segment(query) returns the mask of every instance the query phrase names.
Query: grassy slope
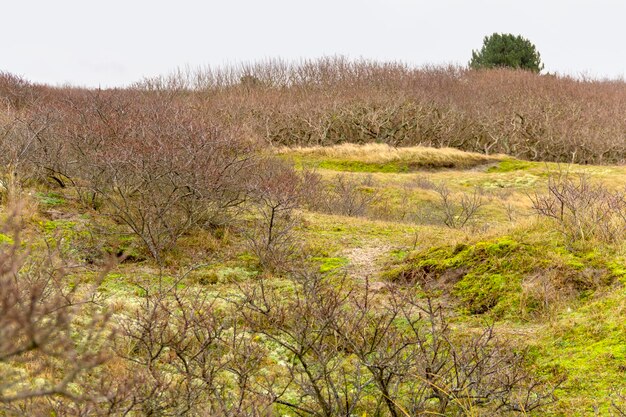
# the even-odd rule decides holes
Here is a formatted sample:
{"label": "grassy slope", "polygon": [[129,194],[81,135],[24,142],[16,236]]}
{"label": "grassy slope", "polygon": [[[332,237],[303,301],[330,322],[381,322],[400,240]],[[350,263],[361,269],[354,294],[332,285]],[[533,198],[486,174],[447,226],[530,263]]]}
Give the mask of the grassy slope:
{"label": "grassy slope", "polygon": [[[342,153],[335,151],[295,151],[296,158],[315,160],[323,177],[331,178],[348,165],[348,175],[371,176],[374,186],[393,204],[405,204],[407,212],[417,212],[425,204],[434,204],[437,198],[435,192],[420,185],[425,181],[446,183],[453,191],[471,190],[474,185],[484,187],[488,200],[478,226],[457,231],[431,222],[401,222],[349,217],[310,212],[303,213],[302,235],[325,271],[342,268],[357,278],[367,274],[382,284],[404,272],[426,267],[441,275],[462,267],[464,278],[434,289],[454,296],[459,326],[470,326],[485,319],[496,320],[501,333],[529,347],[533,364],[538,371],[555,380],[565,373],[569,376],[559,391],[559,402],[542,415],[591,415],[594,407],[606,413],[611,391],[625,385],[626,375],[626,278],[626,247],[597,248],[572,252],[565,249],[559,235],[531,216],[529,194],[542,189],[548,173],[567,168],[571,171],[585,173],[614,187],[626,186],[626,167],[561,166],[497,158],[476,159],[474,155],[453,154],[454,166],[473,167],[465,170],[420,171],[403,173],[402,164],[411,165],[409,153],[399,156],[378,154],[379,148]],[[171,274],[191,264],[207,264],[189,275],[185,285],[201,285],[214,292],[228,290],[233,281],[244,280],[257,273],[251,258],[234,232],[223,230],[216,233],[201,233],[184,238],[169,258]],[[43,189],[32,191],[27,217],[33,234],[56,241],[69,256],[82,257],[91,237],[86,222],[91,213],[82,212],[69,195]],[[142,255],[133,238],[111,238],[100,243],[105,248],[124,247],[134,256],[110,274],[101,290],[119,302],[122,309],[141,294],[138,286],[146,272],[155,272],[155,266]],[[572,295],[555,296],[544,309],[533,286],[538,277],[547,277],[545,282],[575,280],[591,269],[601,270],[603,282],[585,287],[583,282]],[[429,151],[441,160],[451,160],[450,151]],[[103,226],[111,229],[121,227],[101,219]],[[395,198],[402,190],[408,190],[408,199]],[[81,271],[86,280],[91,272]],[[287,158],[291,153],[281,150]]]}
{"label": "grassy slope", "polygon": [[395,148],[386,144],[373,144],[358,145],[347,143],[342,145],[289,148],[280,148],[276,152],[281,155],[292,157],[299,163],[314,165],[322,169],[353,172],[383,172],[387,173],[410,172],[422,169],[457,168],[457,169],[468,168],[497,162],[505,158],[503,155],[491,156],[475,153],[465,152],[450,148],[438,149],[415,146],[409,147]]}
{"label": "grassy slope", "polygon": [[[419,225],[307,213],[308,239],[328,249],[329,257],[350,253],[350,248],[380,246],[387,249],[387,255],[370,260],[377,265],[380,281],[391,279],[402,269],[420,262],[446,270],[465,268],[465,277],[454,286],[438,290],[450,290],[459,300],[460,322],[468,325],[487,316],[496,321],[501,333],[526,345],[537,370],[555,380],[566,374],[567,378],[558,391],[559,401],[545,415],[574,416],[593,415],[595,408],[603,415],[609,412],[611,395],[626,385],[626,246],[572,251],[566,249],[559,234],[547,223],[538,221],[532,216],[530,194],[542,191],[549,173],[567,172],[586,175],[613,188],[626,187],[626,167],[589,166],[535,163],[499,157],[476,159],[471,155],[442,150],[430,165],[424,161],[428,154],[419,149],[397,152],[388,147],[370,145],[361,147],[345,146],[341,147],[281,150],[282,155],[292,155],[296,161],[314,163],[324,177],[331,178],[338,171],[347,171],[356,176],[369,176],[383,192],[392,193],[426,178],[434,183],[443,182],[455,191],[469,190],[474,186],[482,187],[491,199],[484,209],[482,222],[490,226],[485,230],[454,230],[439,226]],[[538,285],[537,275],[544,275],[547,282],[568,284],[573,294],[553,294],[543,307],[533,287]],[[434,192],[417,187],[409,202],[416,209],[426,201],[437,200]],[[598,285],[584,281],[596,279],[587,273],[600,269],[603,282]],[[485,304],[494,304],[485,315],[472,315],[472,310],[481,312]],[[423,171],[419,169],[450,166],[454,169]],[[513,221],[506,216],[504,206],[512,207]],[[412,158],[420,161],[412,164],[405,162]]]}

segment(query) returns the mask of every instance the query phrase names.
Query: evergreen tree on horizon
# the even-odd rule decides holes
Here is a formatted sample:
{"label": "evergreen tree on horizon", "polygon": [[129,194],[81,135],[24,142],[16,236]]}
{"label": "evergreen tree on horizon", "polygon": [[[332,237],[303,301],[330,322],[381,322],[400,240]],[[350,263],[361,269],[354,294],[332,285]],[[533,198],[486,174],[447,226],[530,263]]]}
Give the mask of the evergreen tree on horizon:
{"label": "evergreen tree on horizon", "polygon": [[535,46],[527,39],[519,35],[494,33],[484,38],[482,47],[479,51],[473,50],[471,59],[468,66],[473,69],[494,68],[498,68],[502,67],[528,70],[537,73],[543,70],[544,66],[540,59],[540,55]]}

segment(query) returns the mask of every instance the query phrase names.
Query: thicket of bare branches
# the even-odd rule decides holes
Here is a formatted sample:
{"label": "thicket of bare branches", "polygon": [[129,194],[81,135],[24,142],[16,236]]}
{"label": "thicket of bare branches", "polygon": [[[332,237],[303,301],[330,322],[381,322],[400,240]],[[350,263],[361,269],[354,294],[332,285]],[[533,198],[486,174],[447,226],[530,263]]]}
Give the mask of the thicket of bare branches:
{"label": "thicket of bare branches", "polygon": [[354,177],[348,174],[337,174],[330,183],[327,189],[321,193],[322,205],[322,209],[333,214],[338,214],[346,216],[364,216],[370,213],[372,207],[380,198],[378,191],[370,186],[372,181],[367,178],[362,178]]}
{"label": "thicket of bare branches", "polygon": [[244,230],[251,252],[258,258],[260,263],[264,268],[273,269],[285,268],[290,258],[299,252],[299,243],[295,231],[300,222],[300,217],[297,211],[307,200],[319,196],[317,190],[320,179],[314,172],[306,170],[301,173],[296,172],[291,164],[270,159],[262,159],[256,167],[256,174],[248,181],[247,190],[250,200],[249,208],[253,217],[253,226]]}
{"label": "thicket of bare branches", "polygon": [[368,61],[351,61],[340,56],[296,63],[275,60],[220,69],[206,68],[195,71],[180,71],[169,77],[147,80],[137,86],[153,92],[177,86],[210,98],[216,114],[247,127],[255,136],[272,144],[285,145],[325,145],[347,142],[383,142],[396,146],[417,145],[456,148],[490,154],[505,153],[524,159],[587,163],[622,163],[626,154],[626,122],[622,115],[626,109],[626,84],[621,81],[586,80],[502,69],[485,71],[474,71],[456,67],[429,67],[416,69],[400,63],[380,63]]}
{"label": "thicket of bare branches", "polygon": [[0,411],[21,416],[24,407],[32,406],[38,410],[40,400],[46,402],[61,398],[87,402],[88,393],[75,386],[78,380],[108,359],[106,346],[114,335],[108,325],[109,315],[99,304],[96,292],[98,281],[89,285],[69,281],[69,272],[51,249],[44,253],[31,254],[29,245],[21,240],[22,231],[18,211],[9,216],[1,231],[9,238],[0,244]]}
{"label": "thicket of bare branches", "polygon": [[[214,68],[180,71],[168,76],[145,80],[126,90],[119,90],[132,102],[148,95],[159,97],[176,91],[177,99],[191,103],[221,126],[233,127],[262,142],[280,145],[324,145],[347,142],[383,142],[395,146],[419,145],[456,148],[490,154],[505,153],[524,159],[603,164],[624,162],[626,151],[626,122],[623,116],[626,110],[626,85],[623,81],[587,80],[503,69],[475,71],[457,67],[435,67],[413,68],[401,63],[382,63],[334,57],[295,63],[276,60],[219,69]],[[0,98],[7,110],[24,111],[40,105],[38,112],[56,114],[63,113],[63,95],[81,96],[90,92],[77,89],[55,89],[34,85],[4,72],[0,77]],[[47,151],[54,152],[54,145]]]}
{"label": "thicket of bare branches", "polygon": [[365,411],[374,415],[424,415],[432,413],[470,415],[480,409],[481,415],[532,411],[554,401],[553,390],[532,377],[525,368],[523,352],[516,353],[497,339],[493,327],[489,326],[472,335],[461,335],[451,330],[445,311],[431,300],[416,297],[414,288],[393,288],[389,296],[372,293],[367,284],[365,289],[352,287],[345,279],[336,280],[316,274],[309,273],[292,279],[295,285],[290,296],[282,290],[262,281],[244,288],[239,308],[253,331],[261,334],[285,351],[288,359],[281,362],[287,377],[277,381],[282,397],[276,397],[276,402],[301,415],[322,416],[351,415]]}
{"label": "thicket of bare branches", "polygon": [[548,180],[548,189],[546,194],[535,193],[532,197],[534,210],[540,215],[554,220],[557,226],[569,244],[596,239],[600,241],[609,243],[621,241],[626,233],[626,196],[625,191],[613,191],[601,184],[592,182],[587,176],[579,175],[558,174],[551,176]]}
{"label": "thicket of bare branches", "polygon": [[[138,237],[150,255],[161,264],[163,252],[172,248],[178,239],[191,230],[228,224],[253,191],[254,186],[248,183],[262,173],[266,176],[274,172],[270,165],[279,163],[268,157],[264,162],[259,160],[257,146],[234,126],[219,125],[205,109],[185,100],[184,94],[177,90],[154,93],[123,91],[70,91],[57,92],[46,98],[45,103],[19,112],[12,110],[6,113],[4,123],[0,126],[3,175],[0,182],[7,199],[16,198],[26,180],[46,180],[57,186],[73,189],[82,203],[88,208],[110,216]],[[291,168],[292,181],[299,181]]]}
{"label": "thicket of bare branches", "polygon": [[287,410],[302,416],[346,416],[366,412],[378,415],[418,415],[434,412],[452,414],[527,412],[553,402],[552,388],[533,378],[525,366],[523,351],[517,353],[497,338],[492,325],[477,330],[475,334],[454,331],[444,310],[429,299],[420,298],[414,286],[390,286],[387,293],[373,292],[368,282],[355,284],[345,277],[321,274],[305,266],[286,275],[287,285],[262,277],[245,282],[221,296],[183,284],[186,274],[174,279],[159,275],[141,289],[142,294],[137,304],[120,309],[111,319],[108,305],[95,297],[100,279],[84,287],[50,258],[40,259],[26,250],[19,239],[20,225],[11,220],[8,225],[13,240],[1,244],[0,350],[0,408],[9,415],[62,415],[75,416],[164,415],[269,416]]}

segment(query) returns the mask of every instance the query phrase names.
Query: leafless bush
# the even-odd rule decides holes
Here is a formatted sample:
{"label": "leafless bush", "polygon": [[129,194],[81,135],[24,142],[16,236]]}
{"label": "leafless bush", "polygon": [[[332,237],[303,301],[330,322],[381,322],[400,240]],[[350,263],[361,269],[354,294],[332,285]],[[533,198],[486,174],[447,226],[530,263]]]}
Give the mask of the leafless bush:
{"label": "leafless bush", "polygon": [[266,349],[253,338],[240,324],[236,313],[218,305],[218,300],[190,290],[177,289],[180,281],[176,280],[172,285],[163,285],[156,289],[144,288],[147,292],[141,305],[134,315],[126,316],[119,322],[122,329],[122,341],[118,347],[119,355],[127,361],[125,366],[135,374],[131,389],[124,392],[118,407],[148,415],[169,415],[262,416],[269,415],[273,398],[268,394],[273,384],[272,377],[263,372],[267,357]]}
{"label": "leafless bush", "polygon": [[194,228],[218,224],[228,220],[230,211],[245,200],[247,179],[253,156],[253,146],[217,127],[189,105],[181,104],[175,92],[129,98],[127,93],[96,94],[69,98],[67,123],[59,132],[68,155],[52,158],[48,165],[60,183],[70,182],[89,206],[99,208],[126,226],[139,237],[152,257],[162,263],[162,253],[174,245],[178,238]]}
{"label": "leafless bush", "polygon": [[19,76],[5,72],[0,72],[0,103],[6,108],[7,112],[14,110],[18,111],[25,107],[33,104],[37,99],[39,95],[38,88],[25,79]]}
{"label": "leafless bush", "polygon": [[35,415],[46,399],[61,398],[76,400],[87,398],[90,394],[76,387],[76,383],[107,359],[106,348],[112,334],[108,324],[108,315],[102,307],[98,305],[95,290],[98,280],[89,288],[76,282],[72,283],[64,266],[55,260],[54,252],[50,251],[41,257],[29,252],[28,245],[24,247],[20,238],[22,228],[18,221],[18,213],[14,213],[4,225],[3,230],[10,238],[0,244],[0,411],[12,415]]}
{"label": "leafless bush", "polygon": [[335,177],[329,189],[326,199],[326,210],[332,213],[348,216],[365,216],[373,204],[379,200],[379,194],[375,189],[367,185],[369,181],[367,176],[363,179],[353,176],[345,174],[338,174]]}
{"label": "leafless bush", "polygon": [[238,302],[239,309],[252,330],[263,335],[282,349],[286,355],[282,362],[289,378],[281,382],[283,387],[280,392],[289,391],[290,395],[276,398],[276,403],[283,405],[299,415],[321,416],[328,417],[340,415],[347,416],[354,414],[369,382],[360,365],[351,358],[343,355],[343,344],[334,331],[333,327],[345,305],[345,296],[334,286],[327,284],[319,274],[306,273],[298,277],[291,297],[263,281],[245,288],[242,297]]}
{"label": "leafless bush", "polygon": [[425,190],[434,190],[436,189],[438,185],[427,177],[420,176],[416,176],[412,182],[415,186]]}
{"label": "leafless bush", "polygon": [[284,380],[286,396],[275,400],[299,414],[317,416],[348,415],[366,411],[375,415],[388,414],[392,416],[455,413],[472,416],[478,408],[483,413],[523,413],[538,409],[554,401],[553,389],[532,377],[525,367],[523,353],[516,353],[496,338],[493,326],[488,326],[474,334],[464,335],[452,330],[442,308],[435,305],[432,300],[417,298],[414,288],[394,288],[389,296],[372,292],[367,282],[364,290],[354,288],[344,279],[331,278],[312,273],[307,273],[292,281],[294,291],[286,292],[263,281],[248,285],[237,305],[253,331],[260,333],[285,350],[289,359],[282,362],[291,378]]}
{"label": "leafless bush", "polygon": [[307,182],[312,179],[317,180],[310,171],[305,171],[301,174],[297,173],[291,165],[279,160],[267,159],[260,162],[256,168],[257,174],[249,180],[248,190],[251,200],[251,207],[255,225],[245,231],[251,250],[259,259],[262,266],[271,269],[281,268],[290,256],[294,255],[297,250],[297,238],[295,230],[299,223],[299,217],[295,210],[301,206],[314,185]]}
{"label": "leafless bush", "polygon": [[485,203],[482,190],[475,187],[472,193],[462,192],[459,198],[456,198],[452,192],[444,183],[439,183],[435,189],[439,197],[438,208],[440,212],[443,223],[450,228],[461,228],[475,221]]}
{"label": "leafless bush", "polygon": [[50,121],[46,115],[25,112],[21,114],[11,111],[0,117],[0,182],[5,202],[14,203],[21,199],[21,191],[25,184],[42,176],[42,167],[35,163],[39,149],[41,136],[50,128]]}
{"label": "leafless bush", "polygon": [[535,193],[531,196],[534,210],[541,216],[553,219],[569,244],[579,241],[587,241],[593,239],[608,242],[620,241],[626,233],[626,199],[624,193],[610,191],[605,185],[592,183],[587,176],[579,175],[574,178],[570,175],[561,174],[548,177],[548,194]]}
{"label": "leafless bush", "polygon": [[523,354],[514,354],[496,338],[493,326],[489,326],[470,336],[462,336],[453,333],[442,308],[429,299],[417,299],[412,289],[393,288],[391,299],[385,301],[379,296],[374,295],[366,288],[364,293],[353,293],[349,302],[348,314],[338,329],[350,351],[357,356],[370,373],[373,380],[380,392],[379,405],[384,404],[391,416],[430,414],[434,412],[442,415],[454,411],[465,415],[480,407],[485,412],[527,412],[541,407],[554,400],[551,389],[546,389],[524,369]]}

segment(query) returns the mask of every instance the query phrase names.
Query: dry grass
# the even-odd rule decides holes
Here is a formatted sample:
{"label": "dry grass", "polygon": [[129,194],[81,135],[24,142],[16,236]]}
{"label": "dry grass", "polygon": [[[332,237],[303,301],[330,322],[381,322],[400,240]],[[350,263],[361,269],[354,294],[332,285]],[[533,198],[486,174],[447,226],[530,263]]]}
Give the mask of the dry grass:
{"label": "dry grass", "polygon": [[397,148],[386,144],[371,143],[367,144],[359,144],[345,143],[340,145],[328,146],[296,147],[282,147],[277,150],[278,154],[315,159],[327,159],[374,164],[404,163],[412,167],[431,167],[464,168],[500,161],[506,157],[502,155],[487,155],[471,152],[466,152],[451,148],[434,148],[418,146]]}

